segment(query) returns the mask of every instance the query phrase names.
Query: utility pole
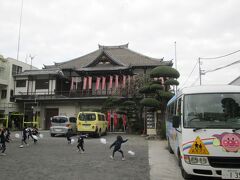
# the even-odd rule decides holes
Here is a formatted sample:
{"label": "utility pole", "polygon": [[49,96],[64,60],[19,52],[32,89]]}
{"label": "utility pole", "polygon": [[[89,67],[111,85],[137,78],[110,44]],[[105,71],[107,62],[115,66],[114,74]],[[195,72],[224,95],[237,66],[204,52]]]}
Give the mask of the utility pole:
{"label": "utility pole", "polygon": [[[176,41],[174,42],[175,52],[175,68],[177,71],[177,60],[176,47]],[[175,87],[175,95],[177,92],[177,84]]]}
{"label": "utility pole", "polygon": [[174,43],[175,47],[174,45],[175,49],[175,68],[177,71],[177,60],[176,47],[176,40]]}
{"label": "utility pole", "polygon": [[200,87],[202,83],[201,80],[202,82],[201,77],[201,68],[200,64],[201,64],[200,60],[200,56],[198,59],[199,67],[199,73],[200,85]]}

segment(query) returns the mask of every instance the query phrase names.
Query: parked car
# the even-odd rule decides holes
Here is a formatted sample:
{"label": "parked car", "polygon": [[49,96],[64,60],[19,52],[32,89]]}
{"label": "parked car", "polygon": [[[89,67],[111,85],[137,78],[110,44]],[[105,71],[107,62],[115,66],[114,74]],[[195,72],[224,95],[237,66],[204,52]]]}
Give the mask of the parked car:
{"label": "parked car", "polygon": [[67,135],[65,134],[69,131],[68,130],[72,131],[70,132],[74,134],[77,132],[76,123],[76,117],[60,116],[53,116],[51,119],[50,135],[53,137],[54,136],[57,134],[60,135]]}
{"label": "parked car", "polygon": [[78,132],[88,134],[92,134],[97,136],[98,137],[99,137],[104,134],[107,134],[108,122],[107,122],[105,114],[98,112],[79,112],[77,119],[77,128]]}

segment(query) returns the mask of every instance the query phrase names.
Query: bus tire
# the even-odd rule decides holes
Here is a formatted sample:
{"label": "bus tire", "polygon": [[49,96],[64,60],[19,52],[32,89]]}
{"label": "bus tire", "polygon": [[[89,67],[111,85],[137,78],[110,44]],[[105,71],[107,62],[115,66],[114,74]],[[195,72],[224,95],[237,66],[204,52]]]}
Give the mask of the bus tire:
{"label": "bus tire", "polygon": [[178,163],[180,167],[182,176],[184,179],[188,180],[192,179],[192,176],[187,173],[184,169],[182,165],[182,160],[179,149],[178,150]]}
{"label": "bus tire", "polygon": [[168,149],[169,153],[173,154],[174,153],[170,145],[169,138],[167,138],[168,144]]}
{"label": "bus tire", "polygon": [[53,137],[56,135],[52,133],[50,134],[52,138]]}

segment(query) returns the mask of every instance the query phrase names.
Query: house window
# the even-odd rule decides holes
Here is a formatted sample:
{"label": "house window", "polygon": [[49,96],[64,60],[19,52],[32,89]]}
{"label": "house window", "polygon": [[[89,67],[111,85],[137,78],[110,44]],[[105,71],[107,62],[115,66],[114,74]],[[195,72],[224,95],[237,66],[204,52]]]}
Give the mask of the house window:
{"label": "house window", "polygon": [[14,102],[15,98],[14,100],[14,90],[11,89],[10,94],[10,102]]}
{"label": "house window", "polygon": [[47,79],[40,79],[36,80],[36,89],[49,89],[49,80]]}
{"label": "house window", "polygon": [[1,99],[6,99],[7,94],[7,90],[2,90],[1,93]]}
{"label": "house window", "polygon": [[14,75],[18,74],[22,72],[22,67],[18,66],[13,64],[12,67],[12,75]]}
{"label": "house window", "polygon": [[17,80],[16,83],[16,87],[26,87],[26,80]]}

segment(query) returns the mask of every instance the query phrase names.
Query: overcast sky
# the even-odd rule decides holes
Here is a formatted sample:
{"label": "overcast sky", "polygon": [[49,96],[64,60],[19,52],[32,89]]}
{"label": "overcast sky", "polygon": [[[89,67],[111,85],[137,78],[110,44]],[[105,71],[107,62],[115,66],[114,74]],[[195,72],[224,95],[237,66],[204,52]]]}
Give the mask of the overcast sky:
{"label": "overcast sky", "polygon": [[[235,51],[240,50],[240,13],[239,9],[240,5],[240,0],[124,0],[43,0],[23,0],[23,8],[19,56],[19,60],[30,63],[29,55],[35,56],[33,60],[33,65],[39,68],[43,68],[43,64],[48,65],[58,62],[66,61],[86,54],[96,50],[99,44],[104,45],[117,45],[129,43],[129,48],[135,51],[154,58],[163,58],[167,60],[175,59],[175,49],[174,42],[176,42],[177,68],[181,76],[179,80],[181,86],[199,85],[198,66],[192,71],[199,57],[212,57],[221,56]],[[21,7],[21,0],[0,0],[0,54],[6,57],[17,58],[17,49]],[[226,84],[240,76],[240,63],[239,63],[214,72],[206,73],[202,78],[202,84]],[[201,68],[206,71],[211,70],[228,65],[240,59],[240,51],[230,56],[214,60],[202,60]],[[191,72],[193,73],[188,79],[188,77]]]}

